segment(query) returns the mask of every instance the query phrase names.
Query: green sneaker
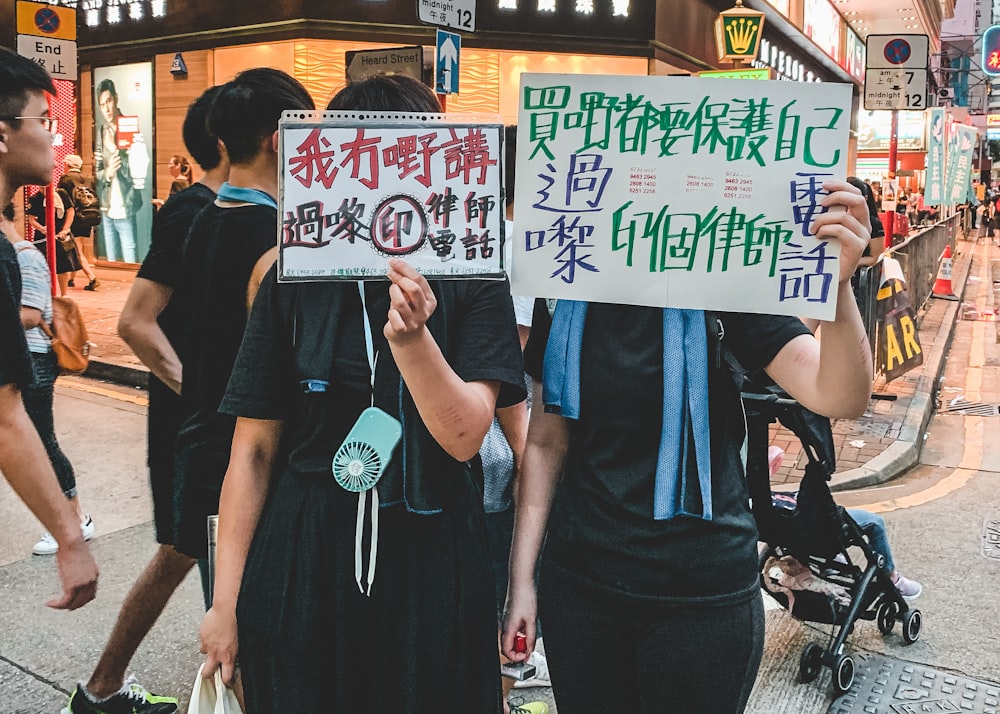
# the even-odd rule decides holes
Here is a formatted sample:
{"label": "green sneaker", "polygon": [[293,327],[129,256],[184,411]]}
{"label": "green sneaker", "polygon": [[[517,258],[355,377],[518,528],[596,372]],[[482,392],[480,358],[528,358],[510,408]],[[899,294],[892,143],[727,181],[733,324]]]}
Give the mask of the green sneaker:
{"label": "green sneaker", "polygon": [[121,690],[113,695],[98,702],[93,701],[82,684],[78,684],[66,707],[61,710],[61,714],[174,714],[178,709],[178,700],[175,698],[153,695],[136,682],[134,676],[130,676],[125,682]]}
{"label": "green sneaker", "polygon": [[509,708],[510,714],[549,714],[549,707],[544,701],[525,702],[519,699],[518,702],[512,701],[509,702]]}

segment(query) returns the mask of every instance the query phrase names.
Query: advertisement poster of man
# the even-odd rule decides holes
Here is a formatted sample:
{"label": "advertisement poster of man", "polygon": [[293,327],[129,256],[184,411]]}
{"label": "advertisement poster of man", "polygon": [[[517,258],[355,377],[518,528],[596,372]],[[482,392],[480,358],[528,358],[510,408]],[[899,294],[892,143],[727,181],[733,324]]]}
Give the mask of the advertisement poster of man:
{"label": "advertisement poster of man", "polygon": [[110,261],[132,263],[141,262],[149,248],[152,222],[151,130],[153,123],[152,65],[148,62],[94,69],[95,109],[94,170],[101,209],[101,222],[98,228],[95,250],[98,257]]}

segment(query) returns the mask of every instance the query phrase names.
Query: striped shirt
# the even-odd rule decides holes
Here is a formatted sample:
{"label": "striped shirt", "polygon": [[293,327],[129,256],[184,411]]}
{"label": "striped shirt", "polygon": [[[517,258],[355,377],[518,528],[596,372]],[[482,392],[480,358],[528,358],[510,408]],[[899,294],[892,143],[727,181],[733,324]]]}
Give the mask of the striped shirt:
{"label": "striped shirt", "polygon": [[[29,241],[20,241],[15,245],[22,281],[22,291],[21,306],[37,309],[42,312],[42,319],[49,325],[52,320],[52,304],[50,275],[45,256]],[[29,350],[33,353],[48,353],[51,348],[49,339],[39,326],[24,331]]]}

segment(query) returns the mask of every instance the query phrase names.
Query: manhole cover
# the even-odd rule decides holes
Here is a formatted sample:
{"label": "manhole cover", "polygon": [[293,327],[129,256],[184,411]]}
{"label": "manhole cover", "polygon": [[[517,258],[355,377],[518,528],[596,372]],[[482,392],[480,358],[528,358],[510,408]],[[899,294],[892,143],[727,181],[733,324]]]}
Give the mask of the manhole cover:
{"label": "manhole cover", "polygon": [[983,555],[989,558],[1000,560],[1000,519],[987,519],[984,521],[982,538]]}
{"label": "manhole cover", "polygon": [[978,402],[959,401],[954,403],[948,402],[942,405],[941,411],[945,413],[961,415],[990,416],[996,416],[1000,415],[1000,405]]}
{"label": "manhole cover", "polygon": [[1000,685],[975,680],[908,662],[874,654],[854,655],[856,666],[856,678],[852,689],[831,704],[827,714],[910,714],[952,712],[956,713],[997,714],[1000,710]]}

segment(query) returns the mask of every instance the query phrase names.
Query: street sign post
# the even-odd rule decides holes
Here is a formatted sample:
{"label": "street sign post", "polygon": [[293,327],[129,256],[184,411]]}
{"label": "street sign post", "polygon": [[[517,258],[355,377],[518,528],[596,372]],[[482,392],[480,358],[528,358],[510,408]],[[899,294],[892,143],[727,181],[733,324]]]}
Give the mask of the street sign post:
{"label": "street sign post", "polygon": [[[866,68],[864,106],[866,110],[892,110],[889,149],[889,162],[887,182],[895,180],[896,176],[898,144],[898,109],[926,110],[928,57],[929,41],[927,35],[868,35],[866,42]],[[892,247],[895,211],[888,211],[885,229],[885,247]]]}
{"label": "street sign post", "polygon": [[349,82],[355,82],[362,81],[376,75],[397,74],[405,74],[417,80],[422,82],[423,66],[423,46],[405,46],[380,49],[351,51],[345,53],[346,76]]}
{"label": "street sign post", "polygon": [[77,46],[75,42],[64,40],[52,39],[29,35],[17,35],[17,54],[30,59],[41,66],[55,79],[61,79],[74,81],[78,79]]}
{"label": "street sign post", "polygon": [[74,81],[78,78],[76,9],[20,0],[16,3],[16,24],[17,28],[16,49],[17,53],[33,61],[43,67],[53,78]]}
{"label": "street sign post", "polygon": [[864,106],[866,110],[908,110],[921,111],[926,108],[926,102],[928,79],[926,69],[900,69],[868,68],[866,71],[864,97]]}
{"label": "street sign post", "polygon": [[929,44],[927,35],[868,35],[866,43],[866,65],[868,69],[876,68],[899,69],[926,69],[928,65],[928,50]]}
{"label": "street sign post", "polygon": [[38,2],[29,2],[25,0],[19,0],[16,4],[16,21],[17,33],[21,35],[31,35],[63,40],[76,41],[77,37],[76,10],[72,8]]}
{"label": "street sign post", "polygon": [[866,69],[864,107],[868,110],[922,110],[926,108],[929,42],[927,35],[869,35],[866,42]]}
{"label": "street sign post", "polygon": [[435,92],[439,94],[459,94],[459,75],[461,40],[460,35],[439,29],[436,38],[435,73]]}
{"label": "street sign post", "polygon": [[428,24],[456,29],[462,31],[473,32],[476,28],[476,0],[417,0],[418,16],[419,21]]}

